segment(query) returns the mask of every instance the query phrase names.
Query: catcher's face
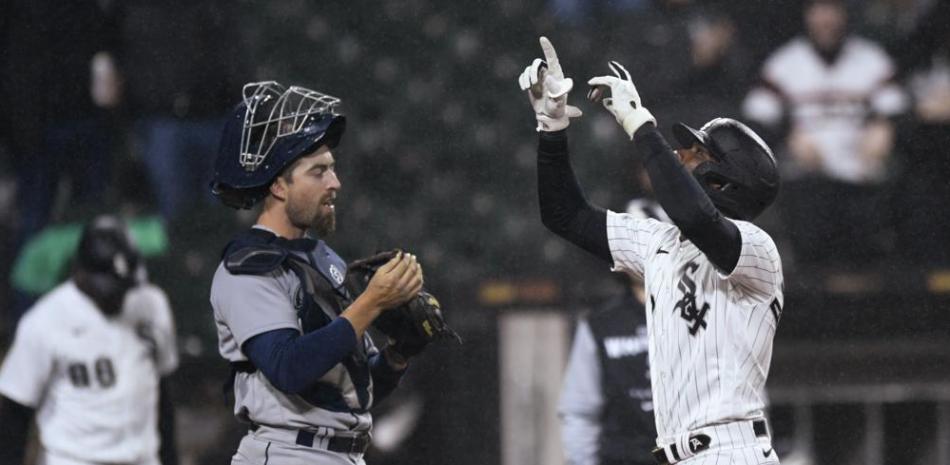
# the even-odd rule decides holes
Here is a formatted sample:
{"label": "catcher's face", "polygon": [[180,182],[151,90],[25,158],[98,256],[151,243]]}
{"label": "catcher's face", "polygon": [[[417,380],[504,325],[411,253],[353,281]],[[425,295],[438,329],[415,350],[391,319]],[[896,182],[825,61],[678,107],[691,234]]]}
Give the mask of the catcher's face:
{"label": "catcher's face", "polygon": [[289,176],[281,177],[278,182],[284,182],[286,190],[285,211],[290,222],[297,228],[304,230],[311,229],[320,237],[327,236],[335,230],[335,201],[341,185],[336,173],[334,158],[329,148],[323,146],[312,153],[302,157],[295,163]]}

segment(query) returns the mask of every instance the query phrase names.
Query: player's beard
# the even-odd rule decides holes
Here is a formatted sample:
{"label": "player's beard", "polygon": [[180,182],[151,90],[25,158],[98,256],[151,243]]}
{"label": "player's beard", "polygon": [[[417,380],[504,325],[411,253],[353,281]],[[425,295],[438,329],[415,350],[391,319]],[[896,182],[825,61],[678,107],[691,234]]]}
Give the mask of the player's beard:
{"label": "player's beard", "polygon": [[335,209],[330,209],[327,213],[322,212],[322,208],[317,208],[317,214],[314,218],[311,224],[311,230],[315,233],[317,237],[326,237],[334,233],[336,224]]}
{"label": "player's beard", "polygon": [[318,237],[326,237],[332,234],[335,230],[336,222],[335,213],[335,209],[331,208],[327,209],[324,205],[325,199],[322,199],[318,202],[307,202],[301,205],[293,201],[287,202],[287,215],[291,223],[298,228],[312,231]]}

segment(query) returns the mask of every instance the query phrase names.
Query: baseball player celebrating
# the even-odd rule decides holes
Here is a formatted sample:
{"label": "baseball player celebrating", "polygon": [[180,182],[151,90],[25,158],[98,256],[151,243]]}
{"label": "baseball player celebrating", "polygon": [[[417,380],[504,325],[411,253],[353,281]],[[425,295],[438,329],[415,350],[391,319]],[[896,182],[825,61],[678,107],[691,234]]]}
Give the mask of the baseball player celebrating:
{"label": "baseball player celebrating", "polygon": [[14,342],[0,370],[0,424],[0,464],[22,464],[29,422],[35,413],[42,449],[37,463],[48,465],[97,465],[101,464],[168,465],[175,464],[172,410],[163,377],[169,375],[177,366],[173,320],[166,295],[159,288],[143,281],[144,269],[122,223],[113,216],[101,216],[91,222],[82,233],[71,278],[44,296],[26,314],[18,326]]}
{"label": "baseball player celebrating", "polygon": [[327,237],[335,228],[335,201],[341,187],[332,151],[344,132],[345,118],[336,111],[339,99],[301,87],[285,87],[273,81],[245,85],[244,98],[226,123],[217,160],[213,192],[228,206],[247,209],[260,201],[264,203],[254,227],[237,235],[227,246],[213,280],[210,296],[219,338],[219,349],[234,371],[235,415],[250,426],[231,462],[235,464],[360,464],[369,443],[372,420],[368,409],[393,390],[408,364],[406,358],[416,351],[400,351],[401,344],[392,344],[380,353],[365,330],[383,312],[399,306],[420,293],[423,281],[421,268],[413,255],[400,252],[377,269],[355,301],[346,285],[347,265],[322,241],[310,236]]}
{"label": "baseball player celebrating", "polygon": [[580,111],[565,102],[574,82],[564,76],[551,42],[541,37],[545,60],[536,59],[519,78],[521,88],[527,91],[536,114],[540,136],[538,155],[539,196],[542,220],[549,229],[618,269],[644,279],[647,296],[646,312],[649,337],[649,354],[657,436],[654,456],[660,464],[777,463],[764,415],[764,388],[770,364],[773,337],[783,309],[783,280],[780,257],[770,236],[751,223],[776,197],[779,181],[773,156],[767,145],[743,123],[725,118],[714,119],[697,131],[679,123],[673,131],[684,148],[673,151],[658,131],[655,119],[643,105],[628,72],[618,62],[609,62],[613,75],[591,78],[590,100],[603,102],[630,138],[642,158],[657,197],[673,224],[606,211],[590,205],[583,195],[570,164],[566,131],[571,117],[580,116]]}

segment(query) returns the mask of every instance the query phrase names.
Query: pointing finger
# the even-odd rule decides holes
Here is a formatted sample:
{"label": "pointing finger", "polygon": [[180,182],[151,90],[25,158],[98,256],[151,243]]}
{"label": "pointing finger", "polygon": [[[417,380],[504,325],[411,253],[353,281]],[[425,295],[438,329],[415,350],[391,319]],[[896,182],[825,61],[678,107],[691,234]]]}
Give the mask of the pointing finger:
{"label": "pointing finger", "polygon": [[609,61],[608,63],[608,67],[617,78],[622,80],[623,79],[623,75],[620,70],[616,67],[613,61]]}
{"label": "pointing finger", "polygon": [[631,75],[619,62],[615,61],[610,61],[611,65],[620,71],[622,75],[617,76],[623,79],[630,81],[632,81]]}
{"label": "pointing finger", "polygon": [[558,59],[556,52],[552,44],[546,37],[542,36],[539,40],[541,46],[550,72],[558,76],[562,75],[562,71]]}

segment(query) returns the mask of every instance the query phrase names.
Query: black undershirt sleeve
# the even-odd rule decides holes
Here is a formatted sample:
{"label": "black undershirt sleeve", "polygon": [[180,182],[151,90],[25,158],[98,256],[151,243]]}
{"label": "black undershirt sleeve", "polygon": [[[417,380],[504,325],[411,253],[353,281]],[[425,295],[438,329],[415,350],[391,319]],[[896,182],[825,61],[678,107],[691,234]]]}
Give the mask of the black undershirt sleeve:
{"label": "black undershirt sleeve", "polygon": [[162,465],[179,465],[177,443],[175,439],[175,413],[169,386],[169,377],[165,376],[160,379],[159,388],[159,400],[158,427],[160,438],[160,444],[159,457]]}
{"label": "black undershirt sleeve", "polygon": [[554,132],[540,132],[538,151],[538,181],[539,203],[542,222],[548,229],[608,263],[613,263],[607,239],[606,226],[606,211],[590,204],[584,196],[571,165],[569,157],[566,130]]}
{"label": "black undershirt sleeve", "polygon": [[20,465],[24,463],[28,435],[34,414],[34,409],[18,403],[4,396],[0,396],[0,464]]}
{"label": "black undershirt sleeve", "polygon": [[643,163],[649,176],[657,200],[683,235],[699,248],[716,267],[727,274],[733,271],[738,261],[741,250],[741,235],[736,225],[722,215],[694,177],[680,162],[673,150],[653,124],[647,123],[635,133],[634,141],[636,150],[643,158]]}

